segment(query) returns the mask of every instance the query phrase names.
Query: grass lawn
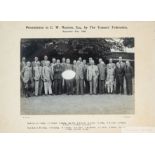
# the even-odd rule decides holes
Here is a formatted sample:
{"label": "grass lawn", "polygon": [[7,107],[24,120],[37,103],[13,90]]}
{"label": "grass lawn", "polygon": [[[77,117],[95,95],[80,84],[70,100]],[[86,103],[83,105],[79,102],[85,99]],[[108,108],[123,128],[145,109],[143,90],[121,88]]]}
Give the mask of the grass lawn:
{"label": "grass lawn", "polygon": [[21,114],[24,115],[44,115],[63,114],[134,114],[134,95],[130,96],[126,95],[119,95],[111,94],[109,95],[105,94],[103,95],[68,95],[48,96],[44,96],[25,98],[21,98]]}

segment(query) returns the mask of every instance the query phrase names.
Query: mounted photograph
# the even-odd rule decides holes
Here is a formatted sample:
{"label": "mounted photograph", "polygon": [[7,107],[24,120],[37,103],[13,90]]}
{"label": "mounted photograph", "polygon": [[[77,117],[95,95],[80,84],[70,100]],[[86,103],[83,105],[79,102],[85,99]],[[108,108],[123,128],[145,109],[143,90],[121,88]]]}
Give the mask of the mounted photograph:
{"label": "mounted photograph", "polygon": [[135,68],[135,59],[134,57],[135,53],[134,49],[135,45],[135,41],[134,37],[108,38],[101,38],[21,38],[20,43],[20,115],[62,115],[67,114],[78,115],[101,114],[99,115],[109,114],[113,115],[118,114],[134,114],[135,110],[135,98],[134,100],[135,92],[135,76],[134,72]]}

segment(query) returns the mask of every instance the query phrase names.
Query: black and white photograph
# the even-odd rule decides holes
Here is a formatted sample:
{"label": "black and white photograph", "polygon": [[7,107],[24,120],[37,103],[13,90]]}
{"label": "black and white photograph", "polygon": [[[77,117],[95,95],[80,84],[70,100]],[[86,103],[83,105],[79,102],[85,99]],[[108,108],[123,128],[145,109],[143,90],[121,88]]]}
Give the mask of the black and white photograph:
{"label": "black and white photograph", "polygon": [[46,38],[40,39],[34,38],[21,38],[21,64],[20,69],[21,75],[21,115],[41,115],[64,114],[134,114],[134,42],[134,38],[125,38],[120,38]]}

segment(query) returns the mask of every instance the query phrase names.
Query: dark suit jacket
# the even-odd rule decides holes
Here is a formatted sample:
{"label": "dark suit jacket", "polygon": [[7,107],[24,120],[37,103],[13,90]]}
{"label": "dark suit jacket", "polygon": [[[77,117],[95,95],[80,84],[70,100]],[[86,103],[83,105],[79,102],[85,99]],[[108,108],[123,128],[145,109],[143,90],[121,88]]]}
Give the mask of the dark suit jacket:
{"label": "dark suit jacket", "polygon": [[62,74],[63,69],[61,64],[56,64],[53,68],[54,73],[54,77],[55,81],[57,79],[62,79],[61,72]]}
{"label": "dark suit jacket", "polygon": [[124,68],[125,67],[120,67],[119,69],[116,65],[115,72],[115,77],[116,79],[120,78],[118,79],[123,79],[125,73]]}
{"label": "dark suit jacket", "polygon": [[128,78],[132,79],[133,75],[133,69],[130,65],[130,67],[125,67],[125,77]]}
{"label": "dark suit jacket", "polygon": [[103,64],[98,64],[99,74],[99,80],[105,80],[106,72],[106,66],[103,62]]}

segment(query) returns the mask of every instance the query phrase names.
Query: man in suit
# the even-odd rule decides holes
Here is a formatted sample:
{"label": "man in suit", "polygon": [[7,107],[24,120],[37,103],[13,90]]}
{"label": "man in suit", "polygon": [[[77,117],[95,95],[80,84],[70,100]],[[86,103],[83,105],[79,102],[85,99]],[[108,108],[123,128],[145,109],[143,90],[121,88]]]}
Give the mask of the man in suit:
{"label": "man in suit", "polygon": [[[52,61],[50,65],[51,69],[52,76],[54,76],[54,67],[56,64],[56,59],[54,58],[52,58]],[[55,94],[55,87],[54,78],[53,77],[51,83],[52,81],[52,86],[53,94]]]}
{"label": "man in suit", "polygon": [[105,86],[106,72],[106,66],[101,57],[99,60],[98,68],[99,72],[99,93],[101,94],[105,93]]}
{"label": "man in suit", "polygon": [[44,65],[43,70],[42,75],[43,73],[44,87],[45,95],[49,95],[47,94],[52,95],[52,91],[51,84],[52,86],[51,79],[52,81],[51,76],[51,72],[50,63],[51,62],[47,61],[45,63],[45,67]]}
{"label": "man in suit", "polygon": [[124,94],[124,76],[125,70],[124,69],[125,65],[122,61],[122,59],[120,56],[119,60],[120,61],[116,63],[115,73],[116,85],[116,93],[119,94],[119,93]]}
{"label": "man in suit", "polygon": [[[62,72],[64,72],[66,68],[66,60],[63,56],[61,65],[62,67]],[[64,79],[62,79],[62,93],[66,93],[66,83]]]}
{"label": "man in suit", "polygon": [[[48,56],[47,55],[44,56],[44,59],[41,61],[41,65],[43,69],[43,67],[46,66],[46,63],[50,63],[50,61],[48,60]],[[43,89],[46,90],[44,89],[44,81],[43,78],[42,78],[41,84],[42,84],[42,89],[39,90],[39,94],[42,94],[44,92],[42,91]],[[42,76],[42,77],[44,77]],[[43,71],[43,70],[42,70]],[[43,75],[43,74],[42,74]],[[41,88],[41,87],[40,87]]]}
{"label": "man in suit", "polygon": [[25,97],[30,97],[31,96],[32,84],[32,70],[31,63],[28,61],[26,64],[25,68],[24,66],[21,72],[21,76],[24,86],[24,93]]}
{"label": "man in suit", "polygon": [[[38,66],[39,59],[37,58],[39,57],[34,57],[34,61],[30,64],[32,64],[32,72],[34,72],[34,68],[37,66]],[[34,89],[33,94],[36,94],[35,89],[35,85],[36,87],[35,83],[36,81],[34,79],[33,84],[34,82],[34,87],[33,91]],[[34,76],[34,73],[33,74]]]}
{"label": "man in suit", "polygon": [[125,74],[126,83],[126,87],[127,95],[132,95],[132,82],[133,74],[133,70],[132,66],[131,66],[129,61],[126,61]]}
{"label": "man in suit", "polygon": [[87,79],[89,82],[90,91],[90,95],[92,95],[92,93],[95,94],[97,93],[97,83],[99,72],[98,67],[94,64],[94,60],[91,60],[90,62],[90,66],[88,66],[87,71]]}
{"label": "man in suit", "polygon": [[[26,58],[24,57],[23,56],[21,62],[20,66],[20,70],[21,72],[26,65]],[[24,84],[22,78],[20,78],[20,83],[21,83],[20,87],[21,91],[21,96],[24,96]]]}
{"label": "man in suit", "polygon": [[76,78],[75,76],[76,82],[76,94],[79,95],[79,94],[83,95],[84,91],[83,91],[84,77],[84,68],[83,63],[78,60],[77,62],[76,69]]}
{"label": "man in suit", "polygon": [[89,93],[89,81],[87,79],[87,72],[88,64],[87,66],[86,61],[87,60],[83,59],[83,70],[84,74],[83,72],[84,76],[84,93]]}
{"label": "man in suit", "polygon": [[[65,80],[66,84],[67,94],[68,95],[72,94],[73,96],[73,79],[69,80]],[[73,70],[73,68],[71,64],[70,63],[70,59],[68,59],[70,58],[66,59],[66,66],[65,70]]]}
{"label": "man in suit", "polygon": [[[76,94],[76,80],[77,79],[73,78],[73,93]],[[75,60],[73,60],[73,64],[72,68],[73,66],[73,71],[76,72],[77,61]]]}
{"label": "man in suit", "polygon": [[62,74],[61,76],[63,69],[60,63],[60,62],[59,58],[58,60],[57,58],[56,65],[54,65],[53,70],[54,75],[53,73],[54,85],[54,91],[57,96],[59,94],[60,96],[61,92],[61,88],[62,80]]}
{"label": "man in suit", "polygon": [[38,60],[33,68],[33,76],[35,83],[35,96],[38,96],[38,93],[40,96],[39,91],[41,89],[43,89],[39,87],[42,87],[41,81],[42,77],[42,66],[41,68],[40,63]]}

